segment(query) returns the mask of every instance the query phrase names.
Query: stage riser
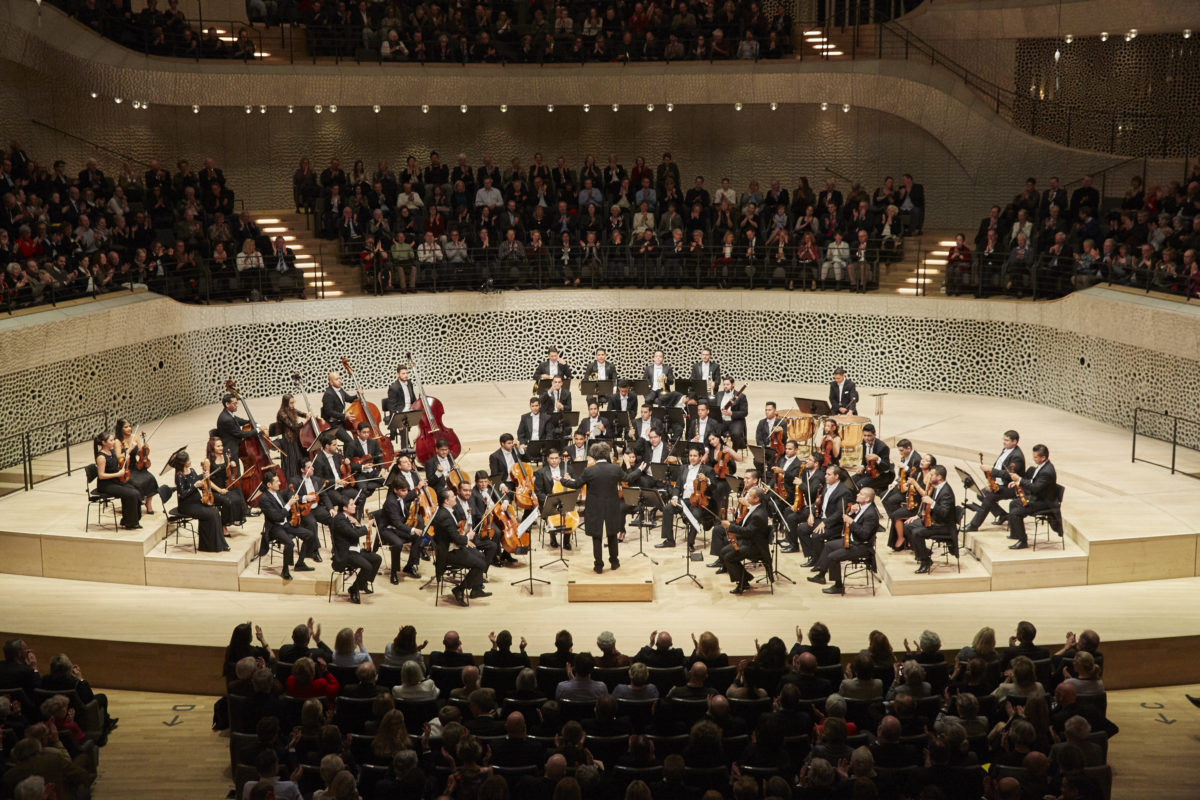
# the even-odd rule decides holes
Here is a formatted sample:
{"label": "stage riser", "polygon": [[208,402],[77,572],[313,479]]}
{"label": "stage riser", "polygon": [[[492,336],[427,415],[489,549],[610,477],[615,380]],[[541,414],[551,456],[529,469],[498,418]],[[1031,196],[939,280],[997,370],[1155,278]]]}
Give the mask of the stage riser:
{"label": "stage riser", "polygon": [[34,576],[42,576],[42,537],[29,534],[0,533],[0,572]]}
{"label": "stage riser", "polygon": [[1088,563],[1088,584],[1100,584],[1191,577],[1196,575],[1198,567],[1197,536],[1174,536],[1157,539],[1143,539],[1119,541],[1091,542]]}

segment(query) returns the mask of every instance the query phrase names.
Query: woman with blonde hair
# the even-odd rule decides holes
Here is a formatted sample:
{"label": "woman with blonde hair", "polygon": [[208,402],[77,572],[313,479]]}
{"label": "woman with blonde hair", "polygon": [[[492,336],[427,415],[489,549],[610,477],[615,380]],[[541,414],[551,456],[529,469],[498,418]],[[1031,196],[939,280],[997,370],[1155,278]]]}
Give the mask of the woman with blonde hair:
{"label": "woman with blonde hair", "polygon": [[694,650],[688,661],[688,667],[697,662],[702,662],[710,669],[728,666],[730,658],[721,649],[718,637],[710,631],[704,631],[697,640],[696,634],[691,634],[694,645]]}
{"label": "woman with blonde hair", "polygon": [[396,753],[406,750],[413,750],[413,745],[407,731],[404,715],[400,710],[391,710],[384,714],[379,724],[371,745],[372,753],[371,763],[386,766],[391,764],[392,759]]}

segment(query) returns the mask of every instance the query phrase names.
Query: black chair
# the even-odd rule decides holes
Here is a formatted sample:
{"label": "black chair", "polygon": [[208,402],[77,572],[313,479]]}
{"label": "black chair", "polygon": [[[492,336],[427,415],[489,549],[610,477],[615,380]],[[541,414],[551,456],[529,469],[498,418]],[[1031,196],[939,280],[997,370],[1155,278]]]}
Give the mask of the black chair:
{"label": "black chair", "polygon": [[536,670],[537,687],[549,698],[554,698],[556,689],[558,684],[568,679],[567,669],[563,668],[544,666],[539,665]]}
{"label": "black chair", "polygon": [[648,738],[653,742],[656,755],[660,760],[671,754],[681,754],[688,743],[689,739],[689,735],[685,733],[681,734],[669,735],[649,734]]}
{"label": "black chair", "polygon": [[281,685],[285,685],[288,677],[291,675],[294,667],[294,662],[286,662],[278,659],[271,667],[276,679]]}
{"label": "black chair", "polygon": [[835,689],[839,686],[841,681],[845,677],[844,667],[840,664],[821,665],[816,668],[817,676],[829,681]]}
{"label": "black chair", "polygon": [[273,567],[276,551],[282,556],[286,546],[281,542],[270,537],[268,531],[267,522],[264,517],[264,526],[261,535],[261,539],[258,553],[254,557],[257,561],[256,574],[261,574],[264,550],[269,560],[269,565]]}
{"label": "black chair", "polygon": [[246,697],[239,695],[229,694],[225,696],[228,719],[231,733],[254,733],[253,727],[247,725],[245,710]]}
{"label": "black chair", "polygon": [[493,689],[498,699],[503,699],[511,694],[515,689],[515,684],[517,677],[524,668],[519,666],[515,667],[497,667],[485,665],[481,669],[481,686]]}
{"label": "black chair", "polygon": [[1113,775],[1112,766],[1106,765],[1095,767],[1086,767],[1082,770],[1084,776],[1092,779],[1100,787],[1104,800],[1111,800]]}
{"label": "black chair", "polygon": [[259,775],[255,765],[244,764],[235,764],[233,767],[233,778],[235,785],[235,797],[242,797],[244,793],[244,788],[247,783],[256,783],[259,779]]}
{"label": "black chair", "polygon": [[724,764],[706,767],[696,767],[684,766],[684,785],[697,789],[701,792],[712,790],[721,791],[727,788],[729,784],[729,770]]}
{"label": "black chair", "polygon": [[562,719],[564,722],[573,720],[577,721],[581,720],[594,718],[596,702],[595,700],[573,700],[565,698],[557,701],[559,706]]}
{"label": "black chair", "polygon": [[586,746],[595,758],[607,765],[614,765],[620,757],[625,754],[628,748],[629,736],[623,735],[599,736],[588,736],[586,740]]}
{"label": "black chair", "polygon": [[1107,698],[1106,694],[1079,694],[1076,698],[1076,703],[1082,706],[1088,706],[1096,709],[1100,717],[1107,717]]}
{"label": "black chair", "polygon": [[[960,535],[965,541],[965,534],[961,533],[963,529],[963,524],[966,508],[960,505],[956,507],[955,532],[952,539],[933,539],[929,541],[931,556],[940,551],[943,557],[943,564],[948,566],[949,558],[953,555],[957,571],[961,572],[960,554],[964,545],[959,543]],[[931,566],[931,572],[935,566]]]}
{"label": "black chair", "polygon": [[723,737],[723,749],[725,753],[726,761],[727,766],[738,761],[749,744],[750,738],[749,734],[741,734],[737,735]]}
{"label": "black chair", "polygon": [[355,575],[355,567],[346,563],[335,559],[331,559],[331,574],[328,581],[327,602],[331,603],[335,584],[340,579],[341,587],[338,594],[347,594],[346,585],[349,579]]}
{"label": "black chair", "polygon": [[855,723],[860,729],[873,730],[877,727],[876,714],[872,711],[882,706],[879,700],[864,700],[852,698],[845,698],[846,712],[846,721]]}
{"label": "black chair", "polygon": [[773,777],[783,775],[778,767],[763,767],[745,766],[739,765],[739,771],[741,775],[753,778],[761,783]]}
{"label": "black chair", "polygon": [[395,700],[395,707],[402,712],[404,716],[406,729],[410,735],[418,735],[422,733],[424,724],[436,716],[439,708],[437,700]]}
{"label": "black chair", "polygon": [[164,555],[167,551],[169,538],[173,532],[175,536],[175,545],[179,547],[179,538],[181,530],[191,533],[193,552],[198,552],[194,522],[195,518],[182,513],[177,507],[168,508],[167,503],[175,491],[174,487],[164,484],[158,487],[158,493],[161,507],[166,515],[164,539]]}
{"label": "black chair", "polygon": [[329,673],[333,675],[338,682],[340,686],[344,687],[357,682],[357,678],[356,674],[357,666],[347,666],[329,665],[327,668]]}
{"label": "black chair", "polygon": [[811,749],[811,740],[809,735],[796,735],[794,736],[788,736],[784,738],[784,746],[792,760],[793,764],[798,765],[804,764]]}
{"label": "black chair", "polygon": [[872,596],[876,596],[876,587],[877,569],[874,549],[869,553],[842,561],[842,576],[841,581],[843,586],[848,586],[848,579],[853,576],[861,575],[865,577],[864,587],[870,588]]}
{"label": "black chair", "polygon": [[462,687],[462,666],[456,666],[431,665],[428,674],[438,688],[441,698],[447,698],[452,690]]}
{"label": "black chair", "polygon": [[253,766],[254,762],[251,753],[257,749],[258,738],[255,733],[247,733],[231,732],[229,740],[230,761],[231,769],[235,769],[239,765],[246,765]]}
{"label": "black chair", "polygon": [[635,731],[644,732],[646,728],[653,720],[654,709],[658,699],[618,699],[619,714],[630,718]]}
{"label": "black chair", "polygon": [[755,685],[765,690],[771,698],[778,694],[780,682],[786,672],[786,668],[767,668],[759,666],[752,661],[746,668],[747,675]]}
{"label": "black chair", "polygon": [[933,693],[940,696],[948,684],[949,680],[949,666],[944,662],[940,664],[921,664],[925,671],[926,679],[930,684]]}
{"label": "black chair", "polygon": [[675,667],[649,667],[649,682],[655,685],[658,689],[660,697],[666,697],[672,688],[683,685],[686,681],[686,673],[683,666]]}
{"label": "black chair", "polygon": [[1055,496],[1052,501],[1052,505],[1047,509],[1034,515],[1034,523],[1032,541],[1032,550],[1037,550],[1039,538],[1039,532],[1045,529],[1046,545],[1051,543],[1050,531],[1058,534],[1061,546],[1065,549],[1065,542],[1061,541],[1063,537],[1063,526],[1061,514],[1061,508],[1065,491],[1065,487],[1061,484],[1057,484],[1055,490]]}
{"label": "black chair", "polygon": [[636,780],[642,780],[648,784],[652,784],[661,779],[663,771],[662,765],[638,768],[616,764],[612,769],[613,781],[620,787],[625,787]]}
{"label": "black chair", "polygon": [[541,707],[547,700],[547,698],[518,700],[510,697],[503,700],[502,707],[502,713],[505,717],[515,711],[519,712],[530,722],[538,718],[538,713]]}
{"label": "black chair", "polygon": [[671,718],[688,729],[696,722],[704,718],[708,709],[708,702],[706,698],[668,698],[663,701],[670,713]]}
{"label": "black chair", "polygon": [[1035,668],[1037,679],[1042,685],[1043,689],[1051,693],[1056,684],[1053,680],[1052,659],[1046,658],[1044,659],[1037,659],[1032,661]]}
{"label": "black chair", "polygon": [[386,665],[379,665],[377,668],[377,681],[379,685],[391,688],[402,683],[402,667]]}
{"label": "black chair", "polygon": [[494,773],[504,778],[509,784],[511,789],[521,778],[526,776],[535,777],[540,773],[542,769],[539,765],[533,764],[516,766],[491,765],[491,768]]}
{"label": "black chair", "polygon": [[724,694],[737,675],[737,665],[726,665],[728,666],[710,668],[704,685],[713,689],[720,693]]}
{"label": "black chair", "polygon": [[1103,763],[1107,764],[1108,742],[1108,733],[1103,730],[1094,730],[1088,735],[1087,740],[1095,743],[1100,747],[1102,755]]}
{"label": "black chair", "polygon": [[376,784],[381,780],[389,777],[392,773],[391,767],[359,762],[359,773],[358,788],[361,797],[373,797]]}
{"label": "black chair", "polygon": [[[372,759],[373,755],[373,749],[372,747],[373,737],[355,733],[349,733],[351,755],[352,755],[358,764],[363,764]],[[343,730],[343,734],[347,733]]]}
{"label": "black chair", "polygon": [[618,685],[629,683],[629,667],[616,667],[614,668],[595,668],[592,675],[594,679],[605,683],[611,693]]}
{"label": "black chair", "polygon": [[336,710],[334,722],[344,733],[363,734],[367,723],[372,717],[373,698],[345,697],[338,697],[336,701]]}
{"label": "black chair", "polygon": [[96,510],[97,526],[102,524],[101,518],[103,511],[107,508],[113,516],[113,529],[118,531],[119,527],[117,508],[114,498],[100,492],[91,485],[98,481],[98,470],[95,464],[91,463],[84,466],[86,482],[85,487],[88,504],[87,511],[85,515],[85,532],[87,532],[90,524],[91,510],[94,506]]}
{"label": "black chair", "polygon": [[[467,571],[465,567],[440,561],[435,561],[435,570],[436,587],[435,592],[435,607],[439,604],[446,582],[457,588],[465,577]],[[468,605],[470,600],[466,600],[467,596],[464,592],[463,596]]]}
{"label": "black chair", "polygon": [[759,717],[765,713],[770,713],[773,708],[773,702],[770,697],[755,699],[743,699],[730,697],[728,700],[731,712],[745,721],[748,730],[754,730]]}
{"label": "black chair", "polygon": [[916,702],[916,714],[923,716],[932,724],[937,717],[943,706],[944,701],[941,695],[932,695],[920,698]]}

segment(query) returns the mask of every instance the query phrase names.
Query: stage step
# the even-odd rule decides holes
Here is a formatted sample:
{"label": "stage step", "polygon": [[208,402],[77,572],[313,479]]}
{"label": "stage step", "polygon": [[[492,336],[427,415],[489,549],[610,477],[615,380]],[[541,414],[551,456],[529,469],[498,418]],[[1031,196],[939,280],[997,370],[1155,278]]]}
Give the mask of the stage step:
{"label": "stage step", "polygon": [[986,567],[965,551],[960,556],[961,571],[957,571],[954,559],[950,558],[948,567],[940,555],[934,559],[934,567],[931,573],[920,575],[914,573],[918,566],[911,552],[892,553],[884,546],[883,550],[876,549],[880,575],[892,596],[969,592],[985,592],[991,590],[991,577]]}
{"label": "stage step", "polygon": [[239,591],[239,576],[251,559],[259,542],[259,524],[252,520],[243,529],[231,528],[227,541],[231,549],[226,552],[197,552],[193,549],[191,533],[181,530],[177,538],[173,531],[165,547],[160,537],[153,550],[145,555],[146,585],[231,591]]}
{"label": "stage step", "polygon": [[[592,559],[587,552],[577,554],[570,562],[568,570],[568,602],[652,602],[654,598],[654,580],[651,565],[647,557],[626,557],[621,561],[619,570],[613,571],[605,564],[603,573],[597,575],[592,568]],[[591,543],[579,537],[584,546]]]}
{"label": "stage step", "polygon": [[[1088,556],[1073,540],[1059,537],[1051,531],[1049,545],[1045,541],[1045,525],[1037,549],[1009,550],[1013,541],[1007,538],[1007,529],[989,525],[978,532],[967,534],[967,547],[972,548],[990,574],[992,591],[1085,585],[1088,577]],[[1027,528],[1027,535],[1032,544],[1033,527],[1031,523]]]}

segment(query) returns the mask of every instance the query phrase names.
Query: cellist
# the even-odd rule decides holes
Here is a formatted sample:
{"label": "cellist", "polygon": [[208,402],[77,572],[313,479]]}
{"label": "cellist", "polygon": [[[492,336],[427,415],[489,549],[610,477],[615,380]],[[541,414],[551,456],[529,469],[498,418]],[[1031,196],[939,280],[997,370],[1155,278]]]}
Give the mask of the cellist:
{"label": "cellist", "polygon": [[[545,465],[535,473],[534,478],[535,493],[539,509],[543,504],[548,496],[553,493],[555,482],[562,482],[569,474],[559,454],[555,449],[547,453]],[[550,538],[550,548],[558,548],[557,536],[551,531]],[[571,549],[571,539],[568,534],[564,539],[563,545],[564,549]]]}
{"label": "cellist", "polygon": [[239,453],[239,446],[240,440],[253,438],[259,433],[248,428],[244,430],[242,426],[249,426],[249,420],[237,416],[238,404],[238,398],[231,393],[226,393],[222,399],[224,408],[220,413],[216,424],[217,434],[223,443],[225,451],[234,459]]}
{"label": "cellist", "polygon": [[[515,510],[508,499],[506,486],[501,483],[501,493],[498,501],[492,497],[490,475],[484,470],[478,470],[474,476],[474,489],[470,492],[469,509],[477,524],[497,505],[513,514],[513,519],[516,519]],[[480,535],[487,537],[490,533],[490,540],[499,543],[502,539],[504,523],[493,515],[484,524],[488,528],[480,530]],[[515,563],[515,559],[506,551],[501,548],[498,560],[501,565]]]}
{"label": "cellist", "polygon": [[358,396],[347,392],[343,388],[343,378],[339,373],[331,371],[328,375],[328,385],[322,397],[321,417],[330,425],[330,429],[336,437],[346,446],[350,445],[352,438],[345,428],[345,414],[347,406]]}
{"label": "cellist", "polygon": [[[390,582],[394,585],[399,583],[398,571],[414,578],[420,578],[418,567],[421,555],[422,527],[419,520],[414,520],[412,513],[414,503],[408,483],[401,479],[393,479],[383,505],[383,513],[376,548],[386,545],[390,548]],[[401,551],[406,543],[410,546],[409,555],[403,570],[398,570]],[[410,526],[410,521],[418,523]]]}

